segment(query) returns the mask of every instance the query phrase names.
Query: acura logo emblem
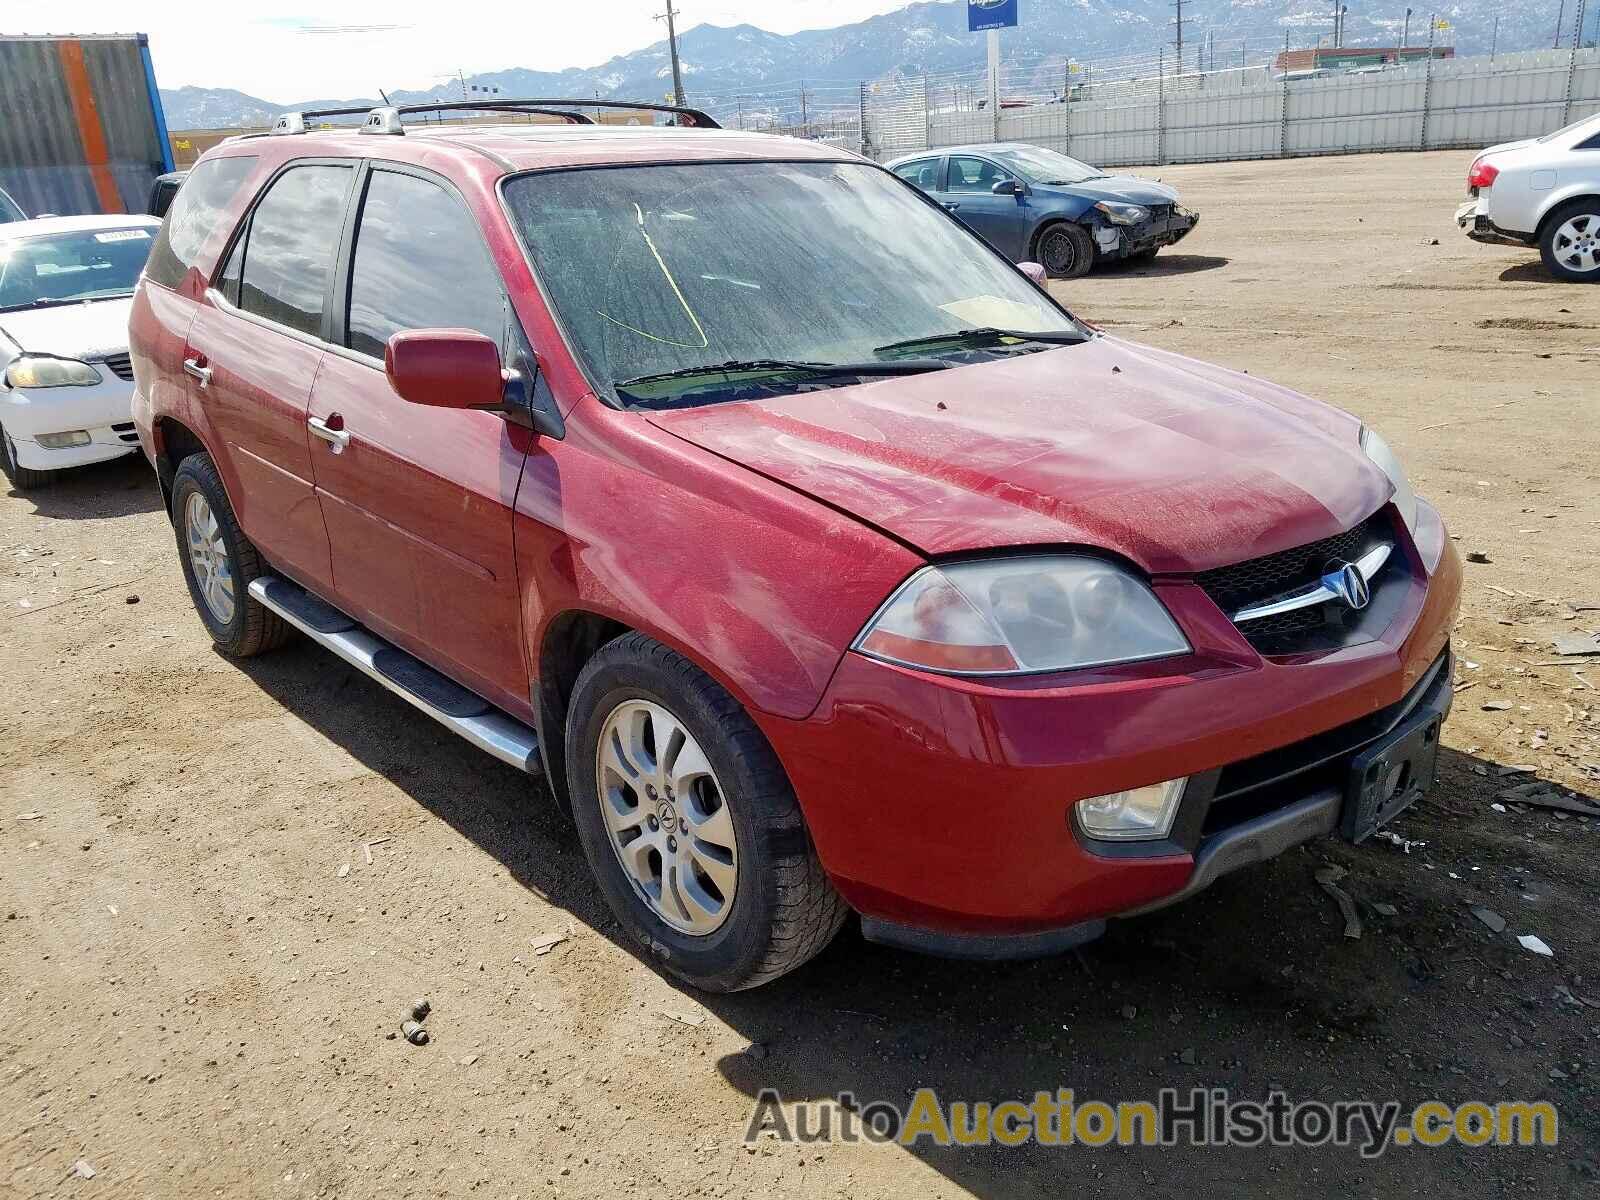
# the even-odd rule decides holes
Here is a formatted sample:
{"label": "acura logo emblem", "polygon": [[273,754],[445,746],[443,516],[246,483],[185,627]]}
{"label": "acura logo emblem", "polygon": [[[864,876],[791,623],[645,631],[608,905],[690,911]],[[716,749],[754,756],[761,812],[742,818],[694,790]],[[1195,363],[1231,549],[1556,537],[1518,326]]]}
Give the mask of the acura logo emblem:
{"label": "acura logo emblem", "polygon": [[1364,609],[1370,601],[1370,589],[1367,581],[1358,568],[1351,562],[1331,564],[1331,569],[1322,577],[1321,584],[1352,610]]}

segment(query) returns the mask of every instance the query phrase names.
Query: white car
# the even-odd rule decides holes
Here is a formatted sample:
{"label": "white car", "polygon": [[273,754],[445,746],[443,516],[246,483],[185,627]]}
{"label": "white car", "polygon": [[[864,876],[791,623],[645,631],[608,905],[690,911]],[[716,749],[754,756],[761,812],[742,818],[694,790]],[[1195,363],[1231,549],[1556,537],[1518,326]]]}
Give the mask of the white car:
{"label": "white car", "polygon": [[1489,147],[1478,155],[1468,172],[1469,201],[1456,212],[1457,225],[1474,241],[1538,247],[1547,269],[1558,278],[1575,282],[1600,282],[1600,117],[1600,112],[1542,137]]}
{"label": "white car", "polygon": [[161,224],[154,218],[141,215],[56,217],[0,224],[0,467],[18,491],[47,484],[55,471],[119,457],[139,449],[130,409],[133,386],[127,328],[131,297]]}

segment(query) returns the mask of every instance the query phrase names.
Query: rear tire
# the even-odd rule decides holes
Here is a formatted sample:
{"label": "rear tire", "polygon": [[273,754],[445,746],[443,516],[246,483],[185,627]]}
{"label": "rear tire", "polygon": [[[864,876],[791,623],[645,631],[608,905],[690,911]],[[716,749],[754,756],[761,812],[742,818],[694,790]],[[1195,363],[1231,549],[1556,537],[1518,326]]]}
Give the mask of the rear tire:
{"label": "rear tire", "polygon": [[217,648],[229,657],[245,658],[276,648],[291,639],[295,629],[248,594],[249,583],[266,573],[258,552],[239,527],[212,458],[204,453],[185,457],[175,474],[172,490],[172,515],[181,562],[194,606]]}
{"label": "rear tire", "polygon": [[1600,283],[1600,198],[1582,198],[1560,206],[1546,219],[1539,242],[1542,259],[1547,270],[1558,279],[1571,282]]}
{"label": "rear tire", "polygon": [[817,858],[792,788],[771,746],[735,698],[681,655],[639,633],[628,633],[605,645],[586,663],[575,685],[566,732],[567,770],[573,815],[588,860],[613,914],[666,970],[707,991],[728,992],[759,986],[805,963],[830,942],[848,913]]}
{"label": "rear tire", "polygon": [[1080,277],[1088,272],[1094,264],[1095,254],[1093,239],[1083,227],[1068,221],[1061,221],[1046,227],[1036,238],[1034,258],[1044,266],[1049,277],[1060,279],[1071,279]]}
{"label": "rear tire", "polygon": [[42,471],[21,466],[17,459],[15,444],[12,438],[0,427],[0,467],[17,492],[23,493],[45,487],[55,482],[56,472]]}

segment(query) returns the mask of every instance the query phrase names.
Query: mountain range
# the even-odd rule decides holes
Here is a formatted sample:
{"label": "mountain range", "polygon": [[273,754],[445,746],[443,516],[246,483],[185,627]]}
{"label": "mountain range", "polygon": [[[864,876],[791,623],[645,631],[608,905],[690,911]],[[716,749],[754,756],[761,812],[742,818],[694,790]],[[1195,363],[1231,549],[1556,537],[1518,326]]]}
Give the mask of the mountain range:
{"label": "mountain range", "polygon": [[[984,38],[966,31],[965,4],[957,0],[921,0],[894,11],[838,27],[780,35],[746,24],[729,27],[699,24],[678,35],[687,102],[727,112],[737,94],[760,97],[806,85],[840,93],[858,80],[980,69],[984,63]],[[1172,50],[1172,0],[1021,0],[1022,24],[1002,35],[1005,61],[1026,63],[1069,56],[1083,60]],[[466,77],[466,89],[499,89],[499,95],[664,100],[672,89],[669,50],[664,40],[593,67],[544,72],[514,67]],[[1190,0],[1184,5],[1187,46],[1199,48],[1209,31],[1235,54],[1242,39],[1259,54],[1287,34],[1294,46],[1308,46],[1331,31],[1333,3],[1319,0]],[[1466,54],[1550,47],[1556,30],[1560,1],[1455,0],[1441,7],[1451,28],[1441,36]],[[382,101],[370,95],[276,103],[229,89],[185,87],[161,92],[170,129],[264,126],[284,110],[376,105]],[[1405,5],[1398,0],[1389,8],[1346,12],[1345,45],[1398,43]],[[398,104],[462,98],[462,85],[450,82],[427,90],[384,87],[391,101]],[[1411,44],[1426,42],[1428,15],[1420,10],[1410,18]]]}

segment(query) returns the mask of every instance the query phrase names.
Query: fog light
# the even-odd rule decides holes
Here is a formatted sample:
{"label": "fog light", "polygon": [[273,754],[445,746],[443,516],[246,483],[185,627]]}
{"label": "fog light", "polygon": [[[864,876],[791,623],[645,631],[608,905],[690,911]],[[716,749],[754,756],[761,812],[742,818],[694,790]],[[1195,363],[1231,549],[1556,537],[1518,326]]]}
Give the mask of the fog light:
{"label": "fog light", "polygon": [[1094,838],[1112,840],[1153,840],[1166,837],[1171,829],[1187,780],[1182,778],[1090,798],[1076,802],[1075,809],[1078,820],[1085,834]]}
{"label": "fog light", "polygon": [[35,440],[42,447],[49,449],[64,449],[91,444],[92,438],[87,430],[74,430],[65,432],[38,435]]}

